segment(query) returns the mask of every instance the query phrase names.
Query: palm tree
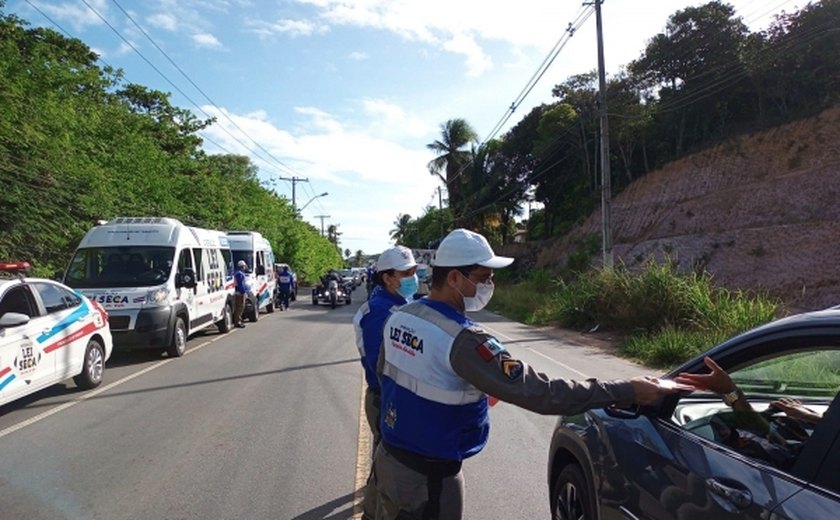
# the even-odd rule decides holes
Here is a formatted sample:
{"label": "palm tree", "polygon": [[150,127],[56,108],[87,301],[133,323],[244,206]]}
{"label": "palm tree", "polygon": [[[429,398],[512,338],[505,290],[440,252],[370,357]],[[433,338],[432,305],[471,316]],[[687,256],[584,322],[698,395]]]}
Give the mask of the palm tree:
{"label": "palm tree", "polygon": [[[467,145],[477,141],[477,134],[469,124],[464,119],[456,118],[447,121],[441,125],[441,139],[426,145],[428,149],[439,155],[427,164],[431,175],[437,175],[444,183],[449,193],[449,205],[455,215],[459,213],[461,204],[463,200],[460,173],[461,169],[470,161],[470,152],[462,149]],[[440,174],[445,170],[445,177]]]}
{"label": "palm tree", "polygon": [[407,214],[399,214],[396,220],[393,223],[396,229],[392,229],[390,237],[395,241],[395,244],[400,244],[404,242],[407,236],[411,222],[411,216]]}

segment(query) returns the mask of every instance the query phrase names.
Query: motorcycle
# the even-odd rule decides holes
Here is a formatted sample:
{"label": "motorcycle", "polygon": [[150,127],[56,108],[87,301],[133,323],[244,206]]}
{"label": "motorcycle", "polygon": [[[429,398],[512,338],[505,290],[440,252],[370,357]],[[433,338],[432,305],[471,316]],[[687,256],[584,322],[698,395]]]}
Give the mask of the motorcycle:
{"label": "motorcycle", "polygon": [[329,303],[332,309],[340,303],[351,305],[351,290],[345,285],[339,284],[337,280],[331,279],[325,284],[312,289],[312,304],[317,305],[320,303]]}

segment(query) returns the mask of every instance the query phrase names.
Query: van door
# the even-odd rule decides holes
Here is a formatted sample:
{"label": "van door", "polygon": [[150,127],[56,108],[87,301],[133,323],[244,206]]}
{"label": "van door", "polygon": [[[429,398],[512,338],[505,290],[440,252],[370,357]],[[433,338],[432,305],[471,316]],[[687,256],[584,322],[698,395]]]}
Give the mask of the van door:
{"label": "van door", "polygon": [[187,271],[191,271],[194,276],[198,276],[193,259],[192,249],[188,248],[183,248],[178,257],[176,284],[177,301],[181,302],[186,306],[188,314],[188,335],[193,332],[192,322],[199,313],[197,309],[197,301],[196,297],[197,291],[197,287],[193,288],[182,287],[180,283],[180,279]]}

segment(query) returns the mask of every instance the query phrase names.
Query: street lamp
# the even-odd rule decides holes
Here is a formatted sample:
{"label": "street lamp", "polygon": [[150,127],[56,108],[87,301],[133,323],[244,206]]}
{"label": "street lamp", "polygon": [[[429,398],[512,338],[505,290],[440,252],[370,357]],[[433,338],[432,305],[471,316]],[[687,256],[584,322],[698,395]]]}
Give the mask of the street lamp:
{"label": "street lamp", "polygon": [[322,197],[329,195],[327,194],[329,193],[325,192],[318,195],[313,196],[306,204],[298,210],[298,213],[300,213],[312,202],[316,199]]}

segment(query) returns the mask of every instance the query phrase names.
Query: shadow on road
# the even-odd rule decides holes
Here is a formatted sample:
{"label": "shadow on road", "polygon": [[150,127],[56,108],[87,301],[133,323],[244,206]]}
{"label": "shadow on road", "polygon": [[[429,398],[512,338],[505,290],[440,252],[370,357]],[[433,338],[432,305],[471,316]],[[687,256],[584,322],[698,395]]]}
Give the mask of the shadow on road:
{"label": "shadow on road", "polygon": [[351,519],[355,516],[353,511],[355,496],[354,492],[340,497],[326,503],[302,514],[291,518],[290,520],[328,520]]}

